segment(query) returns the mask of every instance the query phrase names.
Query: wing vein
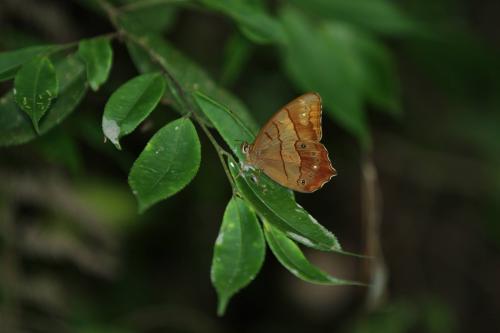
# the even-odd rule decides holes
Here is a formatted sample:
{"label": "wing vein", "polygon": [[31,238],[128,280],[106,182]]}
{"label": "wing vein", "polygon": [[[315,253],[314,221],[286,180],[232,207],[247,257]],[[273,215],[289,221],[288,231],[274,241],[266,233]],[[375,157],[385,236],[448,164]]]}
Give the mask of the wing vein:
{"label": "wing vein", "polygon": [[283,147],[283,143],[278,125],[273,121],[274,126],[276,127],[278,136],[277,136],[280,143],[280,147],[279,151],[281,158],[283,169],[285,174],[287,178],[288,181],[289,179],[288,174],[286,168],[284,159],[282,151]]}

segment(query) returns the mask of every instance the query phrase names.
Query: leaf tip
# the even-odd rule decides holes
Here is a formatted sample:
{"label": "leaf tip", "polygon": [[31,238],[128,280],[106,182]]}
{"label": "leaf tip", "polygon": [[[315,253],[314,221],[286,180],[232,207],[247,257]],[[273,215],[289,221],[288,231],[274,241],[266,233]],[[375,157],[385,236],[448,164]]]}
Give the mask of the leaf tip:
{"label": "leaf tip", "polygon": [[114,120],[106,118],[108,117],[103,117],[102,122],[102,127],[104,135],[113,143],[118,150],[121,150],[121,147],[119,143],[120,131],[120,127],[118,123]]}
{"label": "leaf tip", "polygon": [[33,117],[32,121],[34,129],[37,135],[40,135],[40,130],[38,122],[38,120],[34,118]]}
{"label": "leaf tip", "polygon": [[118,140],[116,141],[111,140],[111,141],[117,149],[118,150],[122,150],[121,146]]}
{"label": "leaf tip", "polygon": [[91,88],[94,92],[97,92],[100,86],[97,82],[91,81],[90,80],[89,84]]}
{"label": "leaf tip", "polygon": [[138,205],[137,208],[139,214],[143,214],[152,204],[144,201],[143,199],[142,201],[137,191],[135,190],[132,191],[136,197]]}
{"label": "leaf tip", "polygon": [[217,314],[220,318],[221,317],[225,314],[229,300],[229,298],[222,295],[219,295],[217,310]]}

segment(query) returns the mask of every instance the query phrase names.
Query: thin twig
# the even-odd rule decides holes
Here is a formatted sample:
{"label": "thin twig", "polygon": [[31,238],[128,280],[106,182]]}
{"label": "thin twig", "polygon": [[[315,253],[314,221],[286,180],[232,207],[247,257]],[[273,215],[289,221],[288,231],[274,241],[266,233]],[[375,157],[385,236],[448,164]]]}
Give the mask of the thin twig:
{"label": "thin twig", "polygon": [[204,123],[198,119],[198,117],[195,113],[193,116],[196,120],[199,126],[200,126],[207,136],[216,150],[218,156],[223,168],[226,175],[234,191],[236,188],[233,178],[228,168],[225,160],[224,159],[224,155],[226,155],[230,156],[230,154],[223,149],[217,142]]}
{"label": "thin twig", "polygon": [[365,273],[369,282],[369,286],[366,297],[366,306],[370,311],[376,308],[384,301],[386,294],[387,271],[380,241],[380,229],[382,209],[382,194],[379,186],[377,170],[370,152],[364,152],[361,161],[361,180],[362,184],[361,191],[362,215],[362,221],[365,237],[365,254],[373,258],[365,262]]}

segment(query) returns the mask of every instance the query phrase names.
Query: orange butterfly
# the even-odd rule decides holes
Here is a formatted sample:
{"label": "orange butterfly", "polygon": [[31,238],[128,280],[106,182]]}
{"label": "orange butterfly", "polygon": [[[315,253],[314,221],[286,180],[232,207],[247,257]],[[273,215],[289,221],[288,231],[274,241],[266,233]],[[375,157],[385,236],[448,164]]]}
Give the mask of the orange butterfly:
{"label": "orange butterfly", "polygon": [[322,136],[321,121],[321,97],[316,93],[307,93],[290,102],[280,110],[262,127],[253,144],[243,143],[242,150],[246,157],[245,165],[260,169],[272,179],[281,185],[296,191],[309,193],[317,190],[337,174],[329,159],[327,149],[319,142]]}

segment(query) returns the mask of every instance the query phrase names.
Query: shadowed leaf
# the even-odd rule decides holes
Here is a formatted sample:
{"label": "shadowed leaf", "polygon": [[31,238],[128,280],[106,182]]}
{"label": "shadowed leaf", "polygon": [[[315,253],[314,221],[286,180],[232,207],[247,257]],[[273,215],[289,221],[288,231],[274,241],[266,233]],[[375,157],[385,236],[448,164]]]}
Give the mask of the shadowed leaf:
{"label": "shadowed leaf", "polygon": [[[59,96],[54,102],[52,106],[40,122],[39,127],[39,132],[41,135],[57,125],[75,109],[87,91],[87,87],[85,77],[85,67],[83,63],[74,56],[69,56],[58,62],[55,65],[56,72],[59,79]],[[37,137],[31,121],[27,114],[16,105],[12,92],[9,92],[0,99],[0,146],[21,144],[29,141]]]}
{"label": "shadowed leaf", "polygon": [[34,46],[12,51],[4,52],[0,53],[0,81],[6,80],[10,79],[14,77],[18,69],[26,62],[32,59],[37,56],[45,53],[49,51],[54,48],[54,46],[48,45],[43,45],[39,46]]}
{"label": "shadowed leaf", "polygon": [[58,82],[55,69],[48,57],[37,57],[23,65],[16,75],[14,85],[14,94],[16,102],[22,110],[28,114],[31,119],[36,132],[39,132],[39,123],[41,119],[49,109],[53,99],[57,97],[58,91]]}
{"label": "shadowed leaf", "polygon": [[266,13],[263,7],[253,4],[249,1],[231,0],[202,0],[201,3],[208,8],[218,11],[228,16],[237,22],[241,30],[248,38],[257,43],[268,43],[272,42],[277,43],[284,42],[285,36],[282,28],[279,22]]}
{"label": "shadowed leaf", "polygon": [[96,38],[87,40],[82,40],[79,44],[79,48],[78,52],[85,62],[87,71],[87,78],[92,89],[96,92],[99,88],[108,78],[112,63],[112,58],[113,54],[109,38],[105,37]]}
{"label": "shadowed leaf", "polygon": [[358,282],[340,279],[334,277],[324,272],[309,262],[302,252],[299,247],[282,232],[270,223],[264,223],[264,231],[267,242],[273,253],[280,263],[295,276],[305,281],[317,284],[330,285],[364,285]]}

